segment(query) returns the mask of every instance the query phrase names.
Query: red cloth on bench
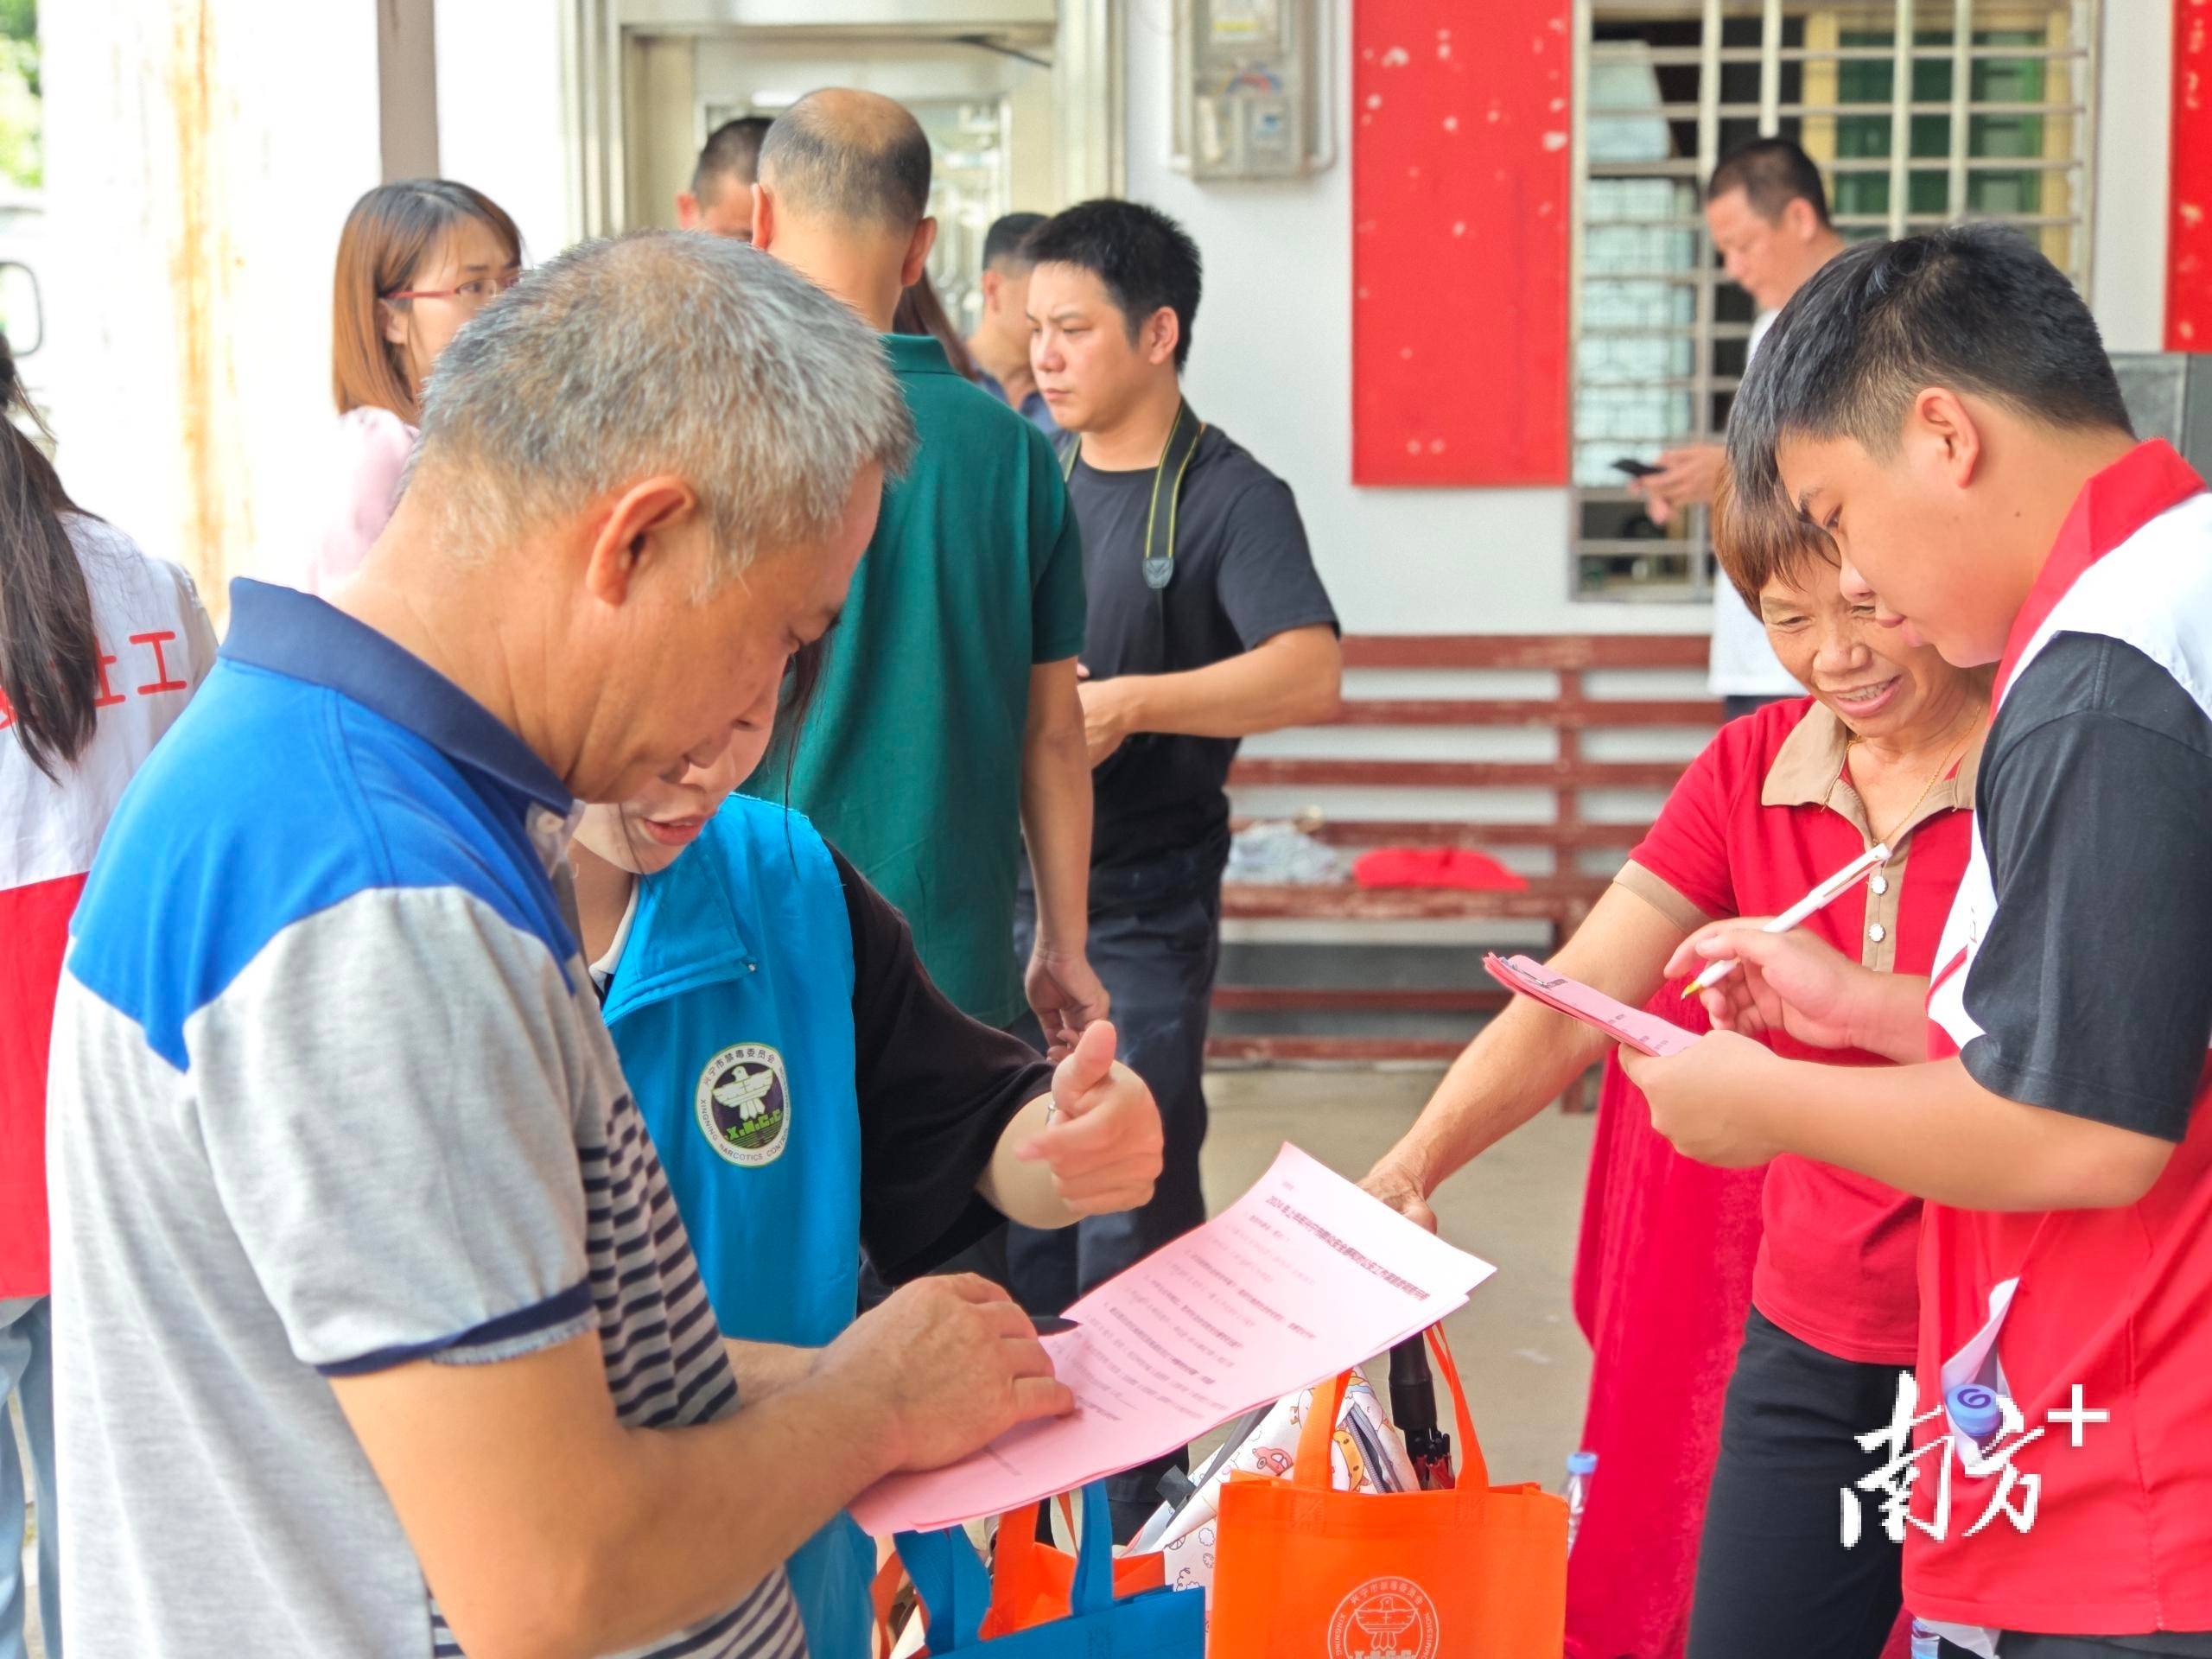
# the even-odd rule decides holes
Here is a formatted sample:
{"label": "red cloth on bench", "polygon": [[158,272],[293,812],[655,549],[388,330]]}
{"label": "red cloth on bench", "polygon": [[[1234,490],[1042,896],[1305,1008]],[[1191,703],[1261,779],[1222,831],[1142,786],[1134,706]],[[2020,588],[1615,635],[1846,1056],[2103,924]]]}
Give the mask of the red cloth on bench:
{"label": "red cloth on bench", "polygon": [[1483,891],[1518,891],[1529,886],[1524,879],[1488,855],[1462,848],[1382,848],[1365,852],[1354,861],[1353,873],[1356,884],[1362,888],[1447,888]]}

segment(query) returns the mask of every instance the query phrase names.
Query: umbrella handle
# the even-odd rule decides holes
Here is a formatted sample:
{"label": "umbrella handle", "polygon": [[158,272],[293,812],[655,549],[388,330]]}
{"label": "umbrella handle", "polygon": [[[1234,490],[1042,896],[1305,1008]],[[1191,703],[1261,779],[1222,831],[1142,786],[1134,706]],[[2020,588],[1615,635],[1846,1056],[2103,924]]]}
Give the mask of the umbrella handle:
{"label": "umbrella handle", "polygon": [[1405,1442],[1409,1457],[1424,1491],[1452,1486],[1451,1439],[1439,1425],[1433,1379],[1429,1363],[1424,1332],[1395,1345],[1391,1351],[1390,1390],[1393,1419]]}

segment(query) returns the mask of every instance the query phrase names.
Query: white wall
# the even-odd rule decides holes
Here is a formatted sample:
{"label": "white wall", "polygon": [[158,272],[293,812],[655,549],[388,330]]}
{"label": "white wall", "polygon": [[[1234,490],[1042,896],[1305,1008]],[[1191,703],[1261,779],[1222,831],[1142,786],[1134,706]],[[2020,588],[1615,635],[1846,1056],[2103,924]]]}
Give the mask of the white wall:
{"label": "white wall", "polygon": [[156,551],[194,568],[217,606],[224,576],[288,568],[315,513],[328,419],[331,257],[346,210],[380,172],[375,12],[370,3],[315,8],[311,28],[289,0],[187,5],[167,0],[72,0],[41,8],[51,265],[43,285],[58,359],[51,383],[62,472],[75,494]]}
{"label": "white wall", "polygon": [[[1206,263],[1205,294],[1196,321],[1188,387],[1193,406],[1293,485],[1320,569],[1348,629],[1364,632],[1700,631],[1706,613],[1698,607],[1571,604],[1567,599],[1568,498],[1563,489],[1436,490],[1357,488],[1351,482],[1351,181],[1346,157],[1312,179],[1269,184],[1198,184],[1171,168],[1172,0],[1130,0],[1126,16],[1128,193],[1179,218],[1198,242]],[[1349,108],[1350,0],[1328,0],[1335,15],[1335,105]]]}
{"label": "white wall", "polygon": [[577,233],[569,209],[570,148],[564,111],[561,10],[558,0],[435,0],[440,173],[485,191],[517,220],[531,260],[541,262],[564,249]]}
{"label": "white wall", "polygon": [[[304,563],[330,503],[330,272],[339,233],[352,202],[382,178],[375,0],[302,6],[287,0],[70,0],[42,8],[49,217],[44,286],[54,358],[44,361],[65,479],[80,500],[196,573],[213,606],[232,575],[286,575]],[[537,257],[557,251],[569,238],[557,0],[441,0],[436,9],[440,170],[483,187],[514,214]]]}
{"label": "white wall", "polygon": [[2108,349],[2120,353],[2163,350],[2171,128],[2172,21],[2171,0],[2107,0],[2099,92],[2100,110],[2090,299]]}

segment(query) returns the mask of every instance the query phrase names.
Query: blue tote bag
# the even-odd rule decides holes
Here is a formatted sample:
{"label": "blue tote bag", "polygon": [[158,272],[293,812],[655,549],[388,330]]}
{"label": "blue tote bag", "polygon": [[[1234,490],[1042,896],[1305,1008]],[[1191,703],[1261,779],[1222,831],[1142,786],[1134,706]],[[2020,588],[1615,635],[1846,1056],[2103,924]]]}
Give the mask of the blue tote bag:
{"label": "blue tote bag", "polygon": [[989,1659],[1203,1659],[1205,1642],[1204,1593],[1198,1590],[1152,1590],[1117,1599],[1113,1589],[1111,1535],[1103,1485],[1095,1482],[1084,1490],[1082,1533],[1071,1593],[1071,1617],[982,1642],[979,1630],[991,1600],[990,1579],[963,1531],[957,1528],[938,1532],[898,1534],[895,1546],[927,1613],[926,1637],[931,1659],[989,1646]]}

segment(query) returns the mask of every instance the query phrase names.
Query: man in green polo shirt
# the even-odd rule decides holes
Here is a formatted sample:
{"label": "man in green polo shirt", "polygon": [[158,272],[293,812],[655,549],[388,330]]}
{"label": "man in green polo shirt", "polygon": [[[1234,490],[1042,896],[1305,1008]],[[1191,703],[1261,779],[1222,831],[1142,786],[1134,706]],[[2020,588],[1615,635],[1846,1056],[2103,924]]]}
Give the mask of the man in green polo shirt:
{"label": "man in green polo shirt", "polygon": [[[830,643],[820,687],[792,753],[775,754],[749,788],[793,804],[906,915],[927,970],[960,1007],[994,1026],[1023,1025],[1025,999],[1055,1053],[1107,1010],[1108,996],[1085,958],[1092,791],[1075,664],[1084,640],[1085,594],[1078,533],[1052,447],[1024,418],[957,374],[934,339],[887,333],[900,292],[921,273],[937,228],[925,212],[931,162],[926,137],[906,109],[876,94],[834,88],[807,95],[776,120],[763,143],[754,192],[753,243],[845,302],[880,332],[921,438],[911,473],[887,487],[879,523]],[[1040,925],[1026,978],[1009,941],[1025,836],[1038,889]]]}

